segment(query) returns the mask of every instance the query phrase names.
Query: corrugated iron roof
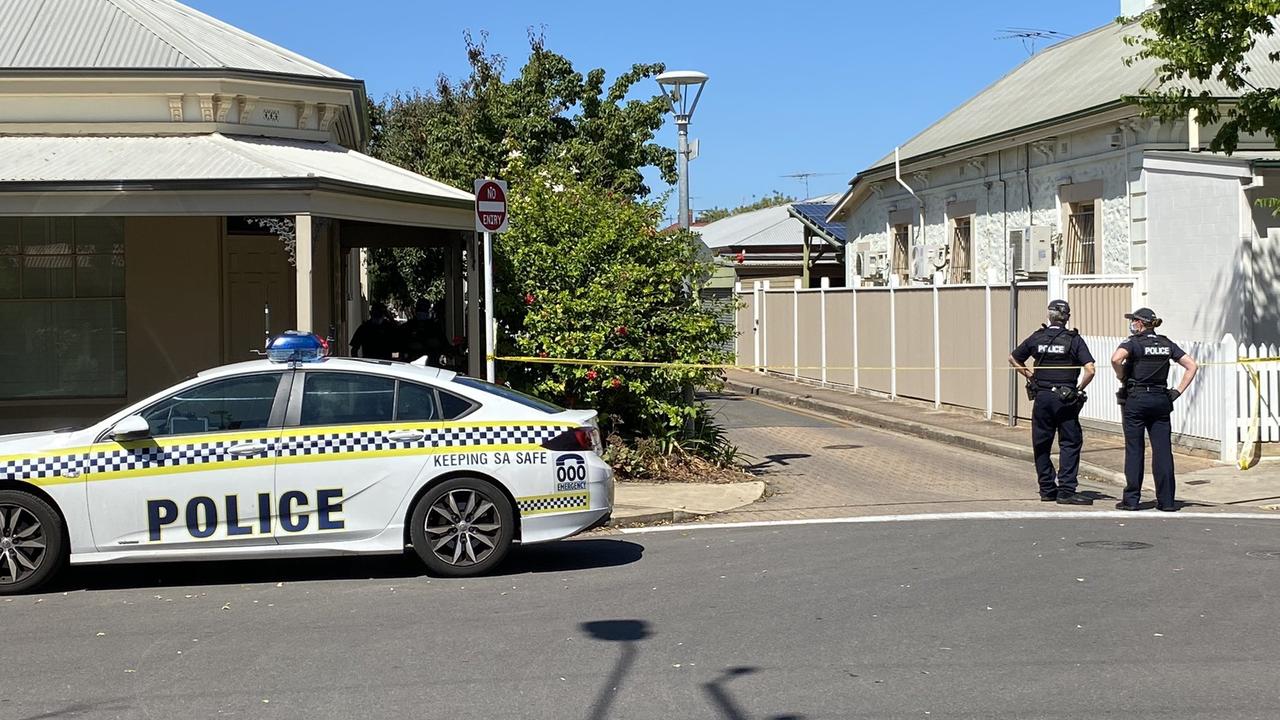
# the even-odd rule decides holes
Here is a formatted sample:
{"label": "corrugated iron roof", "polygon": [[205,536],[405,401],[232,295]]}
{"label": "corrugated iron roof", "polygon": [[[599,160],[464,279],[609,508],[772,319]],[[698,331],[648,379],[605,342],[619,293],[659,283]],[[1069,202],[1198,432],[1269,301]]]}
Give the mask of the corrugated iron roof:
{"label": "corrugated iron roof", "polygon": [[471,200],[472,194],[331,143],[214,134],[170,136],[0,136],[0,182],[38,183],[221,180],[262,180],[318,178],[448,200]]}
{"label": "corrugated iron roof", "polygon": [[29,69],[234,69],[344,79],[351,77],[172,0],[3,0],[0,4],[0,68]]}
{"label": "corrugated iron roof", "polygon": [[[1121,25],[1115,22],[1046,48],[900,146],[903,161],[937,153],[956,146],[1001,135],[1119,102],[1122,97],[1157,87],[1156,60],[1146,58],[1125,66],[1124,59],[1133,57],[1140,48],[1128,45],[1124,39],[1144,32],[1138,24]],[[1280,67],[1266,59],[1269,53],[1280,50],[1280,35],[1257,37],[1255,46],[1245,57],[1252,68],[1251,81],[1259,87],[1280,87]],[[1215,80],[1203,86],[1216,96],[1229,97],[1237,94]],[[871,166],[872,170],[893,164],[892,151]]]}
{"label": "corrugated iron roof", "polygon": [[[803,245],[804,235],[802,222],[790,214],[791,205],[785,204],[730,216],[711,223],[697,231],[701,234],[703,244],[712,249],[735,247]],[[837,194],[815,198],[807,202],[831,202],[841,197]]]}

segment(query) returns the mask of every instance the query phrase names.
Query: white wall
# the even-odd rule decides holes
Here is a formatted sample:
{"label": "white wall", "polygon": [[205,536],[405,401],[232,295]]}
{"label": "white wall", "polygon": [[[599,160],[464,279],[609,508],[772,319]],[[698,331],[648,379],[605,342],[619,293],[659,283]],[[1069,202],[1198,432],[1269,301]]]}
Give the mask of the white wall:
{"label": "white wall", "polygon": [[1147,218],[1148,303],[1165,321],[1160,332],[1191,340],[1217,341],[1228,331],[1238,338],[1248,335],[1244,320],[1247,295],[1244,252],[1251,229],[1244,227],[1245,243],[1241,239],[1242,189],[1241,167],[1193,161],[1177,162],[1148,159],[1145,171]]}
{"label": "white wall", "polygon": [[[994,269],[998,278],[1006,281],[1005,230],[1028,225],[1026,162],[1027,148],[1021,147],[959,160],[930,169],[926,177],[904,172],[904,178],[925,202],[924,245],[931,248],[950,243],[946,210],[948,198],[960,203],[971,201],[977,206],[974,227],[975,278],[985,278],[989,269]],[[1125,169],[1140,162],[1141,152],[1138,148],[1111,147],[1110,138],[1116,126],[1110,125],[1063,136],[1030,151],[1030,183],[1034,223],[1062,231],[1059,186],[1102,180],[1103,188],[1098,223],[1102,244],[1101,273],[1130,273],[1130,204],[1128,183],[1132,172]],[[891,177],[850,213],[847,221],[849,237],[855,242],[866,241],[874,253],[888,251],[887,223],[890,211],[913,208],[914,200]],[[1142,139],[1156,139],[1157,129],[1152,127]],[[1130,144],[1136,139],[1128,133]]]}

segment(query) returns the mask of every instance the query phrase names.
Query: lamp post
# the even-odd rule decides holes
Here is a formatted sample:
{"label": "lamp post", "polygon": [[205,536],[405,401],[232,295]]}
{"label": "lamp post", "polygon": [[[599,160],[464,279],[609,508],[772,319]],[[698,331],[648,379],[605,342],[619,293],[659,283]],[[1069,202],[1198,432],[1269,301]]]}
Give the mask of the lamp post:
{"label": "lamp post", "polygon": [[691,153],[688,136],[688,126],[709,76],[704,73],[693,71],[669,71],[658,75],[657,80],[669,101],[677,124],[678,136],[679,228],[688,229],[690,225],[688,165]]}

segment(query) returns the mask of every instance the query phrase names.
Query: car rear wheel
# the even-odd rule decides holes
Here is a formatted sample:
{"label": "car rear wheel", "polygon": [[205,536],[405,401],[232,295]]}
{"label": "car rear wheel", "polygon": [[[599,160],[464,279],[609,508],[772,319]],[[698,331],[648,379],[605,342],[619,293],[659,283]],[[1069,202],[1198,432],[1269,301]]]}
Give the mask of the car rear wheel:
{"label": "car rear wheel", "polygon": [[515,523],[512,505],[505,495],[491,483],[477,478],[454,478],[434,487],[420,499],[412,514],[410,535],[414,549],[433,574],[449,577],[466,577],[485,573],[500,563],[509,551],[514,537]]}
{"label": "car rear wheel", "polygon": [[0,595],[17,594],[35,589],[50,579],[62,565],[64,536],[58,515],[44,500],[27,492],[12,490],[0,490]]}

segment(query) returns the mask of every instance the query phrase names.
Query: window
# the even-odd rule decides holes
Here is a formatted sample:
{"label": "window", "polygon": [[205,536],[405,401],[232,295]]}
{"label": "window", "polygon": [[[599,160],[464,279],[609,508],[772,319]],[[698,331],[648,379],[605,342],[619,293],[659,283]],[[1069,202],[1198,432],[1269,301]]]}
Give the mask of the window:
{"label": "window", "polygon": [[489,393],[530,408],[553,414],[564,412],[564,408],[536,397],[519,392],[508,387],[492,384],[478,379],[465,376],[455,376],[454,382],[463,386]]}
{"label": "window", "polygon": [[155,404],[141,413],[149,425],[153,437],[237,430],[253,430],[267,427],[282,373],[265,373],[223,379],[189,388]]}
{"label": "window", "polygon": [[893,267],[891,273],[905,280],[909,278],[911,257],[910,236],[911,225],[900,224],[892,226],[894,248],[893,249]]}
{"label": "window", "polygon": [[950,283],[972,283],[972,216],[963,216],[953,218],[952,242],[950,256]]}
{"label": "window", "polygon": [[27,218],[0,218],[0,327],[5,329],[5,340],[0,345],[0,399],[31,397],[122,397],[126,392],[124,283],[125,279],[124,226],[122,218]]}
{"label": "window", "polygon": [[1095,206],[1093,202],[1082,202],[1070,204],[1065,243],[1064,273],[1069,274],[1092,274],[1096,272],[1095,249]]}
{"label": "window", "polygon": [[469,400],[444,391],[439,391],[438,394],[440,400],[442,416],[444,420],[455,420],[471,412],[477,405]]}
{"label": "window", "polygon": [[440,419],[440,415],[437,411],[437,406],[435,390],[431,388],[401,381],[397,392],[395,419],[399,421],[432,421]]}
{"label": "window", "polygon": [[304,373],[304,385],[301,410],[300,424],[304,426],[390,422],[393,418],[395,391],[395,379],[354,373],[320,372],[308,372]]}

